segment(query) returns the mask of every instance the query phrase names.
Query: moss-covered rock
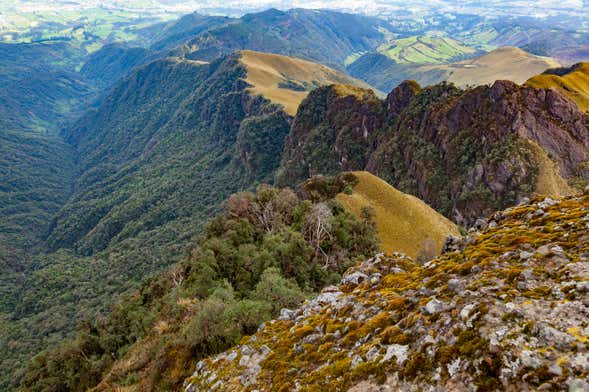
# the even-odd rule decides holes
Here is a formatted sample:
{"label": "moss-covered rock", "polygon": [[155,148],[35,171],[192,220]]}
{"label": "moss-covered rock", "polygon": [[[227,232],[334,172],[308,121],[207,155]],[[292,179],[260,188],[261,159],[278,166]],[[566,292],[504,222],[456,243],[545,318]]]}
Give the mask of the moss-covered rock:
{"label": "moss-covered rock", "polygon": [[477,391],[506,390],[566,390],[570,387],[584,388],[589,374],[589,193],[560,199],[537,198],[528,203],[493,214],[481,232],[471,232],[466,239],[463,250],[447,253],[420,267],[404,255],[377,256],[348,271],[339,286],[330,286],[314,299],[306,302],[299,308],[261,326],[256,334],[243,339],[240,345],[225,353],[199,362],[196,372],[185,383],[186,391],[365,391],[383,384],[394,390],[469,390],[474,386]]}

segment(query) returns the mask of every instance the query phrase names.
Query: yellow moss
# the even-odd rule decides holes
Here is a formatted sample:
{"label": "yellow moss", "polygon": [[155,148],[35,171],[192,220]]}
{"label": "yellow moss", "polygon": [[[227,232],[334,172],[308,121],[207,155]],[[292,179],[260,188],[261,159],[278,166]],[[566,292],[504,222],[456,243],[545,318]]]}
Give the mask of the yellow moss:
{"label": "yellow moss", "polygon": [[308,325],[304,325],[295,329],[293,333],[294,336],[299,339],[304,337],[314,332],[314,328],[312,326]]}
{"label": "yellow moss", "polygon": [[567,333],[573,336],[580,342],[584,344],[589,342],[589,337],[586,336],[582,334],[580,328],[577,327],[567,328]]}

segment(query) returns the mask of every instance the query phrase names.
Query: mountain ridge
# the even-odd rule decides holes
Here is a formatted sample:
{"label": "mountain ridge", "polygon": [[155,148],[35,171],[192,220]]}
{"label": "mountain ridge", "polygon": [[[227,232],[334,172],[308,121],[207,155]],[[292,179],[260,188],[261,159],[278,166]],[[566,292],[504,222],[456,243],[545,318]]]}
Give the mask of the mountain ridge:
{"label": "mountain ridge", "polygon": [[384,40],[384,33],[378,30],[390,31],[394,29],[390,24],[382,19],[324,10],[320,11],[300,9],[281,11],[275,9],[258,13],[245,15],[237,22],[205,32],[176,50],[172,51],[172,55],[207,61],[230,52],[246,49],[298,57],[306,60],[318,62],[336,69],[343,70],[345,58],[354,53],[376,48]]}
{"label": "mountain ridge", "polygon": [[589,112],[589,63],[579,63],[567,68],[557,68],[548,70],[542,74],[531,78],[525,84],[540,88],[553,88],[559,91],[576,103],[582,111]]}
{"label": "mountain ridge", "polygon": [[365,88],[370,88],[367,84],[349,77],[344,74],[319,64],[290,57],[247,50],[238,51],[240,56],[240,61],[245,65],[247,72],[246,82],[252,86],[250,91],[255,94],[260,94],[275,103],[280,104],[284,107],[287,114],[294,116],[301,102],[313,88],[329,84],[342,84],[355,85]]}
{"label": "mountain ridge", "polygon": [[470,225],[482,214],[513,204],[536,189],[538,176],[538,159],[527,142],[528,138],[540,145],[557,164],[559,172],[554,181],[562,183],[559,176],[582,187],[587,180],[588,174],[585,169],[588,141],[588,117],[577,109],[575,103],[554,90],[536,89],[506,81],[497,81],[493,85],[462,90],[446,83],[422,89],[416,82],[405,82],[392,91],[384,102],[368,94],[363,97],[336,95],[329,86],[317,89],[302,103],[286,142],[281,165],[277,173],[277,182],[304,178],[317,174],[331,174],[340,170],[368,170],[403,191],[417,196],[458,223]]}
{"label": "mountain ridge", "polygon": [[[562,199],[537,198],[528,203],[493,214],[478,231],[472,231],[463,246],[421,266],[402,254],[388,256],[378,255],[347,271],[339,285],[325,288],[319,296],[292,310],[283,309],[279,318],[263,324],[255,334],[244,338],[235,348],[199,362],[194,373],[184,384],[184,391],[254,391],[286,390],[294,386],[297,390],[356,391],[391,389],[404,391],[446,389],[466,391],[475,386],[481,390],[523,389],[585,390],[589,385],[586,380],[589,375],[586,318],[589,312],[586,301],[588,246],[589,190],[584,194]],[[554,221],[559,223],[557,232],[552,229]]]}

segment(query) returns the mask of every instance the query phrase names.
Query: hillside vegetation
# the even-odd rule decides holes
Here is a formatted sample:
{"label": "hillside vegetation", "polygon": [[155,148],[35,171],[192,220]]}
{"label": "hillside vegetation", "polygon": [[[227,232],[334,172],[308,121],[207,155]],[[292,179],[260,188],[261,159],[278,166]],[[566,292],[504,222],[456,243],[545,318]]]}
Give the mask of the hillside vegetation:
{"label": "hillside vegetation", "polygon": [[558,68],[549,70],[540,75],[530,78],[525,84],[538,88],[551,88],[559,91],[574,101],[582,111],[589,112],[589,63],[579,63],[568,68]]}
{"label": "hillside vegetation", "polygon": [[336,199],[348,210],[360,217],[367,206],[372,209],[378,237],[381,243],[381,249],[389,254],[395,252],[402,252],[413,258],[425,261],[439,254],[446,239],[449,235],[459,236],[456,225],[438,213],[422,201],[413,196],[405,194],[397,190],[379,178],[367,172],[353,172],[354,176],[358,178],[357,184],[353,186],[352,191],[339,193]]}
{"label": "hillside vegetation", "polygon": [[[42,349],[51,347],[72,333],[81,319],[94,319],[122,292],[135,288],[154,272],[162,270],[184,257],[187,248],[206,220],[219,210],[220,203],[232,193],[248,187],[272,173],[274,156],[280,152],[281,140],[288,131],[288,122],[283,111],[262,98],[253,98],[246,92],[245,69],[235,56],[211,65],[202,65],[174,60],[159,60],[143,67],[118,84],[102,101],[96,110],[91,110],[63,135],[72,147],[77,166],[73,193],[52,219],[44,234],[50,252],[34,259],[34,268],[24,274],[19,285],[27,289],[1,330],[3,352],[1,368],[7,384],[19,381],[20,373],[6,380],[27,362],[23,359]],[[238,162],[247,148],[250,168]],[[260,128],[269,133],[259,133]]]}
{"label": "hillside vegetation", "polygon": [[0,44],[0,128],[11,130],[28,130],[55,135],[64,124],[81,110],[85,102],[94,97],[94,87],[82,76],[75,72],[75,68],[82,60],[82,53],[76,48],[65,43],[33,44]]}
{"label": "hillside vegetation", "polygon": [[[0,44],[0,307],[0,390],[8,390],[20,376],[23,364],[40,346],[31,342],[30,335],[41,336],[50,341],[60,334],[59,330],[63,319],[39,317],[24,325],[19,324],[22,316],[27,317],[25,309],[29,306],[35,307],[46,299],[42,293],[32,305],[27,299],[38,296],[29,279],[39,267],[39,257],[46,249],[45,239],[55,215],[67,201],[73,189],[75,173],[75,157],[71,147],[59,137],[59,131],[83,111],[97,93],[94,85],[77,72],[76,68],[83,59],[83,52],[68,43],[56,42],[41,44]],[[53,282],[43,278],[38,287],[51,287],[55,290],[65,281],[63,276]]]}
{"label": "hillside vegetation", "polygon": [[297,306],[304,298],[328,284],[335,282],[344,270],[377,250],[372,221],[356,219],[334,200],[315,202],[301,199],[292,190],[260,186],[255,193],[235,194],[228,199],[222,212],[208,224],[195,249],[175,267],[145,282],[135,294],[125,297],[107,317],[83,323],[75,339],[52,351],[42,353],[33,359],[23,380],[22,388],[27,391],[45,391],[49,383],[54,390],[65,391],[110,391],[120,389],[163,391],[178,390],[198,359],[224,350],[237,343],[242,335],[254,333],[260,323],[277,316],[281,308]]}
{"label": "hillside vegetation", "polygon": [[43,249],[43,240],[52,218],[66,201],[71,191],[73,168],[72,153],[68,146],[54,136],[40,135],[34,132],[8,130],[0,128],[0,314],[8,314],[14,310],[19,301],[24,272],[32,268],[32,261],[37,253]]}
{"label": "hillside vegetation", "polygon": [[[121,293],[137,288],[149,275],[160,271],[182,259],[207,220],[219,211],[223,200],[233,193],[273,180],[285,138],[289,131],[291,118],[281,106],[251,91],[252,86],[247,83],[248,69],[239,52],[210,63],[174,58],[153,61],[130,72],[77,121],[61,133],[68,145],[56,139],[51,149],[46,148],[49,155],[30,160],[32,171],[41,163],[44,170],[54,170],[38,183],[48,182],[47,191],[32,193],[23,183],[23,193],[1,208],[6,217],[2,224],[7,231],[5,244],[24,231],[39,245],[39,253],[26,252],[29,262],[26,266],[13,255],[22,254],[28,243],[12,243],[10,248],[3,249],[3,278],[6,282],[5,319],[0,328],[2,387],[18,382],[27,359],[42,348],[50,348],[72,334],[80,320],[97,318]],[[311,79],[296,80],[299,61],[285,57],[277,63],[274,55],[265,56],[249,53],[257,59],[256,67],[278,71],[283,66],[289,81],[297,85],[331,82],[318,73]],[[17,173],[10,167],[14,145],[7,143],[7,182],[18,184],[17,177],[31,174]],[[290,88],[276,95],[295,103],[300,92]],[[315,64],[313,69],[338,78],[340,73]],[[17,163],[25,170],[24,156]],[[35,204],[34,197],[47,202]],[[274,90],[266,86],[268,95]]]}
{"label": "hillside vegetation", "polygon": [[289,391],[294,384],[302,391],[447,390],[465,391],[475,387],[479,390],[583,390],[587,388],[589,345],[587,293],[589,253],[589,193],[563,199],[537,198],[530,203],[494,213],[481,232],[473,232],[457,250],[445,254],[422,266],[403,255],[377,256],[348,271],[338,286],[329,286],[317,297],[290,311],[283,311],[280,318],[266,323],[252,336],[243,338],[238,346],[198,363],[194,374],[187,381],[184,391]]}

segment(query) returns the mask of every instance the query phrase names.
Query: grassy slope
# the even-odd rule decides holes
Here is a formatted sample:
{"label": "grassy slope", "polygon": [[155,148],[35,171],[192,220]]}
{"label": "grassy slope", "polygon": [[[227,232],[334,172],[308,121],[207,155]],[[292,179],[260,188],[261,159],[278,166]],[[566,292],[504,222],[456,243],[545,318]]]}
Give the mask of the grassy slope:
{"label": "grassy slope", "polygon": [[552,58],[536,56],[514,47],[502,47],[475,59],[462,61],[445,65],[419,67],[412,76],[422,85],[434,84],[444,80],[451,82],[459,86],[490,84],[497,80],[510,80],[517,83],[522,83],[531,77],[545,71],[546,69],[561,66],[558,62]]}
{"label": "grassy slope", "polygon": [[558,90],[576,102],[581,110],[585,111],[589,111],[589,63],[581,63],[568,69],[556,70],[552,70],[543,74],[533,77],[525,83],[531,86],[538,88],[553,88]]}
{"label": "grassy slope", "polygon": [[241,61],[247,68],[247,76],[246,81],[253,86],[250,91],[256,94],[262,95],[274,103],[283,105],[287,113],[294,116],[300,103],[307,95],[310,90],[322,85],[337,84],[344,83],[369,88],[367,84],[325,66],[315,63],[290,57],[246,50],[241,52]]}
{"label": "grassy slope", "polygon": [[354,187],[353,193],[349,195],[342,193],[337,196],[337,200],[341,202],[345,208],[359,216],[363,207],[370,206],[375,210],[376,214],[375,218],[382,249],[388,253],[398,251],[405,253],[413,258],[417,257],[420,251],[427,247],[426,242],[433,240],[435,244],[435,252],[439,253],[446,237],[451,234],[458,235],[458,229],[456,225],[438,213],[416,197],[402,193],[381,179],[367,172],[353,172],[360,182]]}
{"label": "grassy slope", "polygon": [[561,176],[557,164],[552,160],[550,158],[545,150],[541,148],[538,144],[531,140],[527,140],[530,148],[536,157],[538,168],[538,175],[536,183],[535,192],[542,195],[561,196],[573,195],[574,191],[569,185],[565,179]]}

